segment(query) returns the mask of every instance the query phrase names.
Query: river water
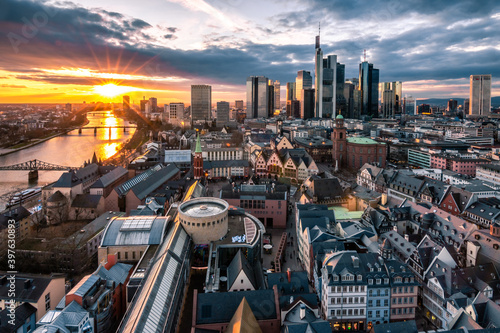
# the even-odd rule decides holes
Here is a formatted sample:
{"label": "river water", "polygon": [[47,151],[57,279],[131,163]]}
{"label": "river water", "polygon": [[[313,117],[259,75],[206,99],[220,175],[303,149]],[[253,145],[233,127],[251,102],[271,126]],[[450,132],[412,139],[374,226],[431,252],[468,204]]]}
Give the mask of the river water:
{"label": "river water", "polygon": [[[97,129],[96,136],[93,129],[84,129],[80,135],[76,130],[64,135],[56,137],[30,148],[0,157],[0,166],[17,164],[36,159],[49,163],[65,166],[80,167],[86,161],[92,158],[94,151],[98,158],[105,159],[115,154],[120,144],[131,138],[136,129],[130,128],[126,130],[115,128],[110,129]],[[0,210],[4,209],[6,204],[6,194],[31,187],[42,186],[57,180],[64,171],[39,171],[39,177],[37,183],[28,183],[28,171],[0,171]],[[87,114],[89,122],[85,127],[106,126],[124,126],[131,125],[128,121],[115,117],[111,111],[100,111]]]}

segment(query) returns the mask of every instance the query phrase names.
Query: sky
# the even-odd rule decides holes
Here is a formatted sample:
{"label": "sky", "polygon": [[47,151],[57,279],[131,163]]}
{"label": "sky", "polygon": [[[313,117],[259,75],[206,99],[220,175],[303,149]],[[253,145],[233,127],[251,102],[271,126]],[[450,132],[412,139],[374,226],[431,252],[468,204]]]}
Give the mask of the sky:
{"label": "sky", "polygon": [[380,70],[380,81],[403,81],[403,94],[421,98],[467,98],[469,90],[469,76],[473,74],[493,74],[492,96],[500,96],[500,2],[496,0],[421,0],[350,0],[168,0],[79,0],[61,1],[1,0],[0,5],[0,103],[76,103],[96,101],[120,101],[123,94],[128,94],[136,104],[143,97],[157,97],[159,103],[184,102],[190,104],[190,85],[195,84],[211,84],[213,102],[246,99],[245,86],[246,77],[262,75],[281,82],[283,102],[286,82],[294,81],[298,70],[308,70],[314,73],[314,41],[321,24],[321,46],[325,55],[336,54],[339,62],[346,64],[346,78],[358,77],[358,70],[365,49],[367,60]]}

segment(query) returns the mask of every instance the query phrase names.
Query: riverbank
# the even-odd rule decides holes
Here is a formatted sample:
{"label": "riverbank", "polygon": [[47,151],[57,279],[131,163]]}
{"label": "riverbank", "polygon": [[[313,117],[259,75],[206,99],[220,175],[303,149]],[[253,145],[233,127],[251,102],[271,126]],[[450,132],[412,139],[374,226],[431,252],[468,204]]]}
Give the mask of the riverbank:
{"label": "riverbank", "polygon": [[[37,141],[29,143],[20,147],[14,148],[0,148],[0,157],[20,151],[25,149],[30,148],[49,140],[59,136],[64,135],[76,129],[72,128],[71,129],[67,129],[60,131],[57,133],[44,138],[38,139],[33,139]],[[89,120],[85,117],[85,122],[80,125],[79,126],[79,127],[83,127],[89,124]],[[19,144],[15,146],[13,147],[15,147],[19,145]]]}
{"label": "riverbank", "polygon": [[131,160],[138,156],[137,150],[148,140],[147,135],[147,129],[141,128],[136,128],[132,138],[121,144],[120,147],[115,154],[105,160],[103,164],[110,165],[121,165],[126,167]]}

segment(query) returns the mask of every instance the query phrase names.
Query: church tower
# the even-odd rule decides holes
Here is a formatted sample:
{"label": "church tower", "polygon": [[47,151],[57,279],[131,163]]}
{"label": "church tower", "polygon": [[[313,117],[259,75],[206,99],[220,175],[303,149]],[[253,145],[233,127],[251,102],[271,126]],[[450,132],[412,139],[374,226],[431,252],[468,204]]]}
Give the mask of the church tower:
{"label": "church tower", "polygon": [[194,179],[200,179],[204,176],[203,165],[203,160],[201,146],[200,138],[199,133],[198,133],[196,141],[196,144],[194,156]]}
{"label": "church tower", "polygon": [[340,113],[335,119],[335,126],[331,135],[331,139],[333,143],[333,150],[332,148],[333,156],[333,161],[336,170],[343,167],[346,163],[347,156],[346,152],[347,150],[346,129],[344,125],[344,118]]}

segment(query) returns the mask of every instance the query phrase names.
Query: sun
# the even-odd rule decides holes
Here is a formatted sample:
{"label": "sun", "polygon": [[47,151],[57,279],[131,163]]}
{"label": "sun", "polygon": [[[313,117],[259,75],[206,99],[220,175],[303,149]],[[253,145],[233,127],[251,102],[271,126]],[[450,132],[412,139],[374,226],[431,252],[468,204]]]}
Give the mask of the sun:
{"label": "sun", "polygon": [[104,97],[115,97],[122,94],[132,91],[140,90],[142,89],[128,86],[121,86],[114,83],[106,83],[108,84],[100,85],[95,85],[93,88],[95,93],[100,95]]}

